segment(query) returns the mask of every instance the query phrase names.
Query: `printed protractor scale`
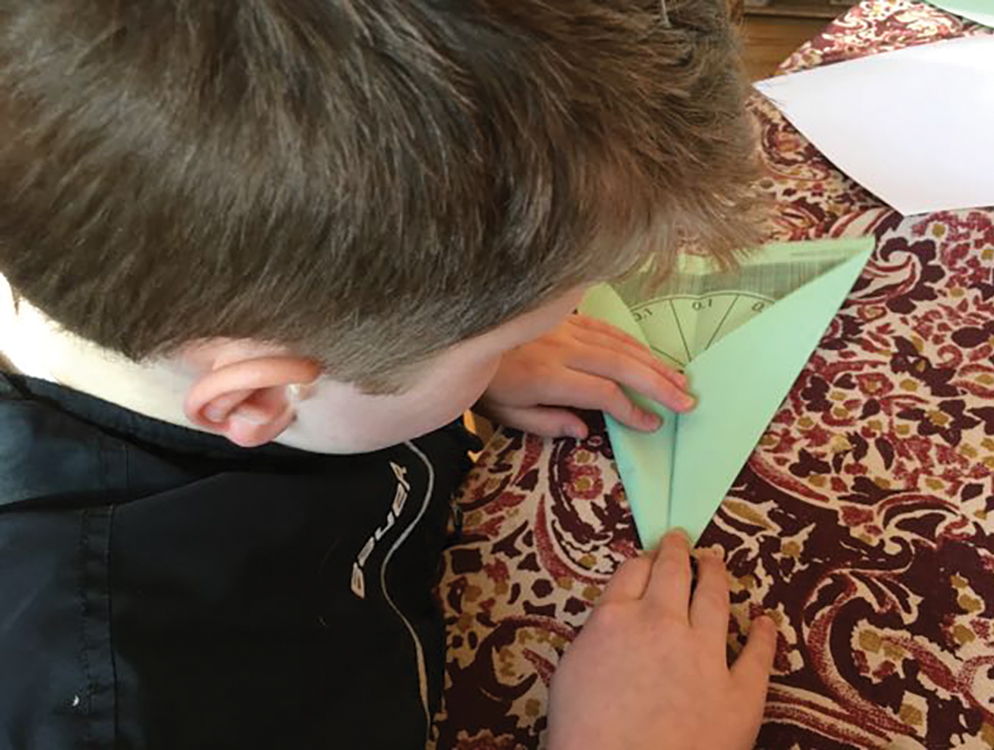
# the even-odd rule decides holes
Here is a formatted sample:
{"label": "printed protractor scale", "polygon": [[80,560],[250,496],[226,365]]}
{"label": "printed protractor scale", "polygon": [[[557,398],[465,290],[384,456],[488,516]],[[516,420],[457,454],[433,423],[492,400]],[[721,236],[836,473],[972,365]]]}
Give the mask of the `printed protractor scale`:
{"label": "printed protractor scale", "polygon": [[745,291],[730,291],[696,295],[675,295],[658,298],[638,304],[631,310],[645,332],[653,350],[670,364],[681,368],[724,336],[761,312],[774,301],[769,297]]}

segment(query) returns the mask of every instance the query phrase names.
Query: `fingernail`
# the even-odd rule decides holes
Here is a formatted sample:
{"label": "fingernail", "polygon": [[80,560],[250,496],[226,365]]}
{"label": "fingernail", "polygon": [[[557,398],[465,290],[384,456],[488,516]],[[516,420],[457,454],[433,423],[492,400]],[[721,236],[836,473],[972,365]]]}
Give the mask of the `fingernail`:
{"label": "fingernail", "polygon": [[689,534],[686,530],[681,527],[673,527],[666,532],[666,535],[674,535],[683,538],[689,545],[691,541]]}
{"label": "fingernail", "polygon": [[681,393],[678,399],[678,404],[681,409],[693,409],[697,404],[697,399],[693,395],[685,393]]}
{"label": "fingernail", "polygon": [[574,425],[567,428],[567,433],[572,437],[578,440],[583,440],[586,436],[586,432],[585,428],[578,426]]}
{"label": "fingernail", "polygon": [[658,430],[662,425],[662,420],[659,416],[649,412],[644,412],[644,423],[646,427],[653,431]]}
{"label": "fingernail", "polygon": [[763,613],[752,619],[752,625],[767,629],[772,634],[776,634],[778,628],[775,620],[766,612]]}
{"label": "fingernail", "polygon": [[697,558],[713,560],[719,562],[723,562],[724,558],[723,549],[712,547],[697,549]]}
{"label": "fingernail", "polygon": [[219,423],[225,420],[225,413],[221,408],[210,406],[204,409],[204,414],[208,420],[214,423]]}

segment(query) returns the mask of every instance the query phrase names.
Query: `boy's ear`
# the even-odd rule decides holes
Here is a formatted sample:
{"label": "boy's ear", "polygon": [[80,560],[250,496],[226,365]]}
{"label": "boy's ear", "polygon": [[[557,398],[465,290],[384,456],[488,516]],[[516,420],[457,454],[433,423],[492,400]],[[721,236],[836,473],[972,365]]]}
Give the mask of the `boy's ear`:
{"label": "boy's ear", "polygon": [[246,359],[218,365],[199,377],[188,393],[184,402],[185,415],[195,425],[225,437],[237,445],[244,447],[256,447],[275,440],[294,420],[296,415],[293,401],[289,396],[289,387],[310,383],[322,374],[319,365],[308,359],[292,356],[271,356],[260,358]]}

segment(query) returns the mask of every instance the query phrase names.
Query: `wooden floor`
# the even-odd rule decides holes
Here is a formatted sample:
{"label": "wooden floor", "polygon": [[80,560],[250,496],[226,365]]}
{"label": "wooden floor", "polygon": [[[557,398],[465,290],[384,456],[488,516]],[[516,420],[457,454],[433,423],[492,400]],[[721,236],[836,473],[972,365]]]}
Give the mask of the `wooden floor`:
{"label": "wooden floor", "polygon": [[815,36],[828,24],[825,20],[798,18],[785,18],[762,16],[746,16],[743,26],[743,32],[745,40],[745,64],[751,80],[760,80],[772,75],[777,65],[798,48],[801,44]]}

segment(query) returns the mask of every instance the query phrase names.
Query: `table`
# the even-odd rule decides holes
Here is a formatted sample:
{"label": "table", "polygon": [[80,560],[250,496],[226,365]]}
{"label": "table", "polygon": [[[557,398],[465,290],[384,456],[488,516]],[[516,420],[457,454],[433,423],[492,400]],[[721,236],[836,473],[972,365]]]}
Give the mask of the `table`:
{"label": "table", "polygon": [[[994,748],[994,210],[971,210],[903,218],[834,169],[771,105],[757,95],[750,105],[760,125],[765,173],[761,186],[777,203],[767,231],[771,239],[794,240],[875,234],[877,251],[700,542],[723,548],[732,581],[733,612],[729,648],[740,648],[750,617],[769,611],[779,626],[779,648],[759,748]],[[637,553],[637,538],[602,423],[596,415],[588,415],[593,428],[587,440],[547,440],[499,429],[460,493],[466,514],[463,540],[447,552],[439,595],[449,628],[446,703],[435,730],[438,749],[507,750],[542,747],[549,679],[564,647],[576,633],[618,564]],[[792,55],[780,68],[783,73],[901,47],[988,31],[913,0],[866,0]]]}

